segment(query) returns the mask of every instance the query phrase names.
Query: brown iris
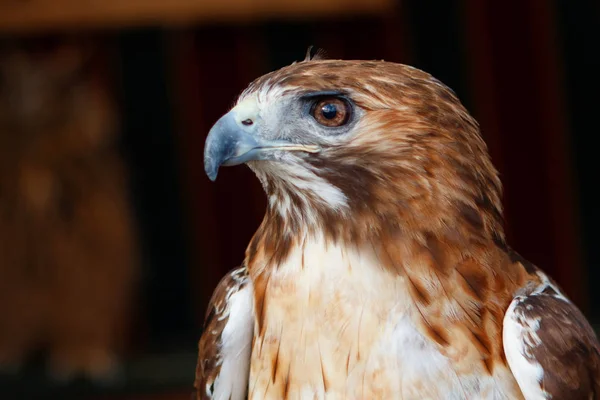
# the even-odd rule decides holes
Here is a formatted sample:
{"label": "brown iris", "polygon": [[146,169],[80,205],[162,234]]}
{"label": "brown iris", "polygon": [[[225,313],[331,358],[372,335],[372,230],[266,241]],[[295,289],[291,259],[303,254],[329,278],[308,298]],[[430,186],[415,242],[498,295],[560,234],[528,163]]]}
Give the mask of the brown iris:
{"label": "brown iris", "polygon": [[339,98],[330,97],[317,101],[312,109],[312,115],[318,123],[327,127],[338,127],[343,125],[348,122],[350,115],[350,110],[347,102]]}

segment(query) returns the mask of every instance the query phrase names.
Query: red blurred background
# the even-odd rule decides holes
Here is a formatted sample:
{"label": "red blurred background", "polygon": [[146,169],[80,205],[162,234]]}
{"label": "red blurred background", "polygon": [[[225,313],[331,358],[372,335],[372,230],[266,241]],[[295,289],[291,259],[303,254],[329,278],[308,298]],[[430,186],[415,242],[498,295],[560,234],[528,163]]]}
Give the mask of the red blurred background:
{"label": "red blurred background", "polygon": [[[160,399],[188,399],[193,379],[196,345],[206,305],[216,283],[231,268],[240,264],[247,244],[262,218],[266,201],[258,182],[246,167],[223,169],[216,183],[211,183],[203,173],[203,142],[211,126],[232,104],[238,94],[256,77],[303,58],[309,45],[324,49],[328,58],[380,59],[413,65],[431,73],[453,89],[479,122],[505,187],[504,201],[509,242],[519,253],[553,275],[593,322],[599,319],[600,292],[595,289],[600,259],[598,224],[597,166],[594,144],[600,80],[595,76],[600,69],[600,4],[593,1],[539,1],[448,0],[443,2],[407,0],[305,2],[304,6],[285,6],[273,1],[196,2],[188,9],[145,10],[133,0],[130,8],[81,15],[44,11],[43,0],[38,13],[28,10],[19,14],[17,2],[0,3],[0,28],[4,41],[28,49],[41,47],[50,52],[65,43],[93,53],[91,74],[113,97],[119,128],[118,148],[128,170],[133,216],[139,234],[141,267],[135,290],[134,313],[126,318],[125,383],[100,387],[79,381],[62,387],[45,378],[35,361],[16,375],[0,378],[0,398],[65,398],[136,399],[162,392]],[[30,382],[40,382],[33,390]]]}

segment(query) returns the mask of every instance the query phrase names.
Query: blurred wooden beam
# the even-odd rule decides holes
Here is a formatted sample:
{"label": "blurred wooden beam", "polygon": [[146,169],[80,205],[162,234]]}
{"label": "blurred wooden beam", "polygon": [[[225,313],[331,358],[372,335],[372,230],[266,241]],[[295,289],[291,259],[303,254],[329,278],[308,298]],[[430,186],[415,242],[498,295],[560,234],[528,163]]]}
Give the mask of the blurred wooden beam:
{"label": "blurred wooden beam", "polygon": [[330,15],[377,14],[388,12],[394,7],[395,0],[166,0],[0,0],[0,32],[9,33],[24,33],[28,32],[115,28],[136,25],[177,25],[203,23],[248,22],[276,18],[311,18]]}

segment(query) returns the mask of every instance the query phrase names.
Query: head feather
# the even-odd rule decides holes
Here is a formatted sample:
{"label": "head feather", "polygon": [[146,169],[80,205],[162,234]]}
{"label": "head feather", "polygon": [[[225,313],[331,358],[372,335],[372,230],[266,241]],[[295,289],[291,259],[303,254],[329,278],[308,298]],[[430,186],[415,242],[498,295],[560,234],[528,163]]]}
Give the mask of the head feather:
{"label": "head feather", "polygon": [[[269,226],[293,230],[309,221],[317,221],[316,225],[309,228],[324,231],[333,239],[359,241],[378,235],[398,234],[424,236],[428,234],[438,235],[445,231],[456,237],[504,241],[501,195],[502,188],[477,124],[450,89],[427,73],[408,66],[380,61],[312,60],[301,62],[263,76],[251,84],[243,96],[259,93],[266,99],[271,92],[276,96],[300,96],[305,93],[334,90],[346,94],[363,112],[351,135],[323,148],[320,153],[308,155],[302,159],[302,166],[324,181],[341,190],[348,202],[348,212],[341,212],[315,200],[314,196],[295,187],[290,180],[275,175],[279,169],[274,166],[266,173],[257,171],[273,204],[285,201],[286,209],[299,211],[281,215],[274,206],[266,217],[281,220]],[[311,219],[302,214],[302,210],[310,210]]]}
{"label": "head feather", "polygon": [[313,61],[320,60],[325,60],[326,58],[326,51],[319,47],[313,55],[312,51],[315,47],[311,44],[308,48],[304,59],[303,62]]}

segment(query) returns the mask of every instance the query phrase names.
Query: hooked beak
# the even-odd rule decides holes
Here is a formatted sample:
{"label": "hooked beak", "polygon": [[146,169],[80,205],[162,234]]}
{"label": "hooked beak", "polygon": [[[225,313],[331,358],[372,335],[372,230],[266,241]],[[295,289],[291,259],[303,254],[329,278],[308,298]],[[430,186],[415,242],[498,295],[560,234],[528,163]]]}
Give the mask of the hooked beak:
{"label": "hooked beak", "polygon": [[267,160],[272,159],[274,150],[301,151],[314,153],[320,150],[318,146],[312,145],[301,145],[282,140],[266,140],[256,134],[257,127],[256,119],[242,112],[236,107],[217,121],[211,129],[205,143],[204,158],[205,171],[210,180],[215,181],[220,166],[230,166],[237,165],[254,160]]}

